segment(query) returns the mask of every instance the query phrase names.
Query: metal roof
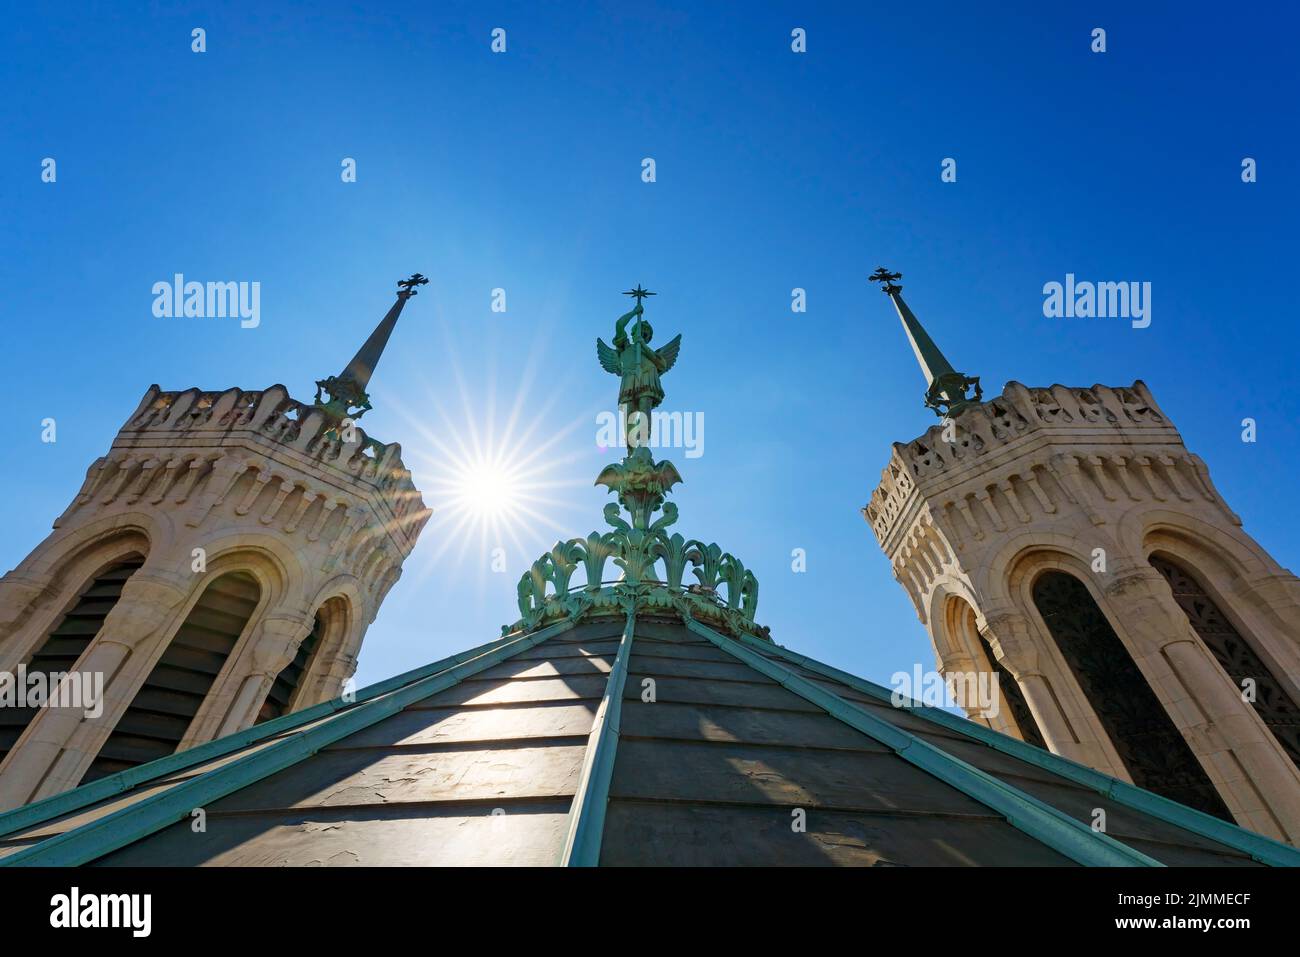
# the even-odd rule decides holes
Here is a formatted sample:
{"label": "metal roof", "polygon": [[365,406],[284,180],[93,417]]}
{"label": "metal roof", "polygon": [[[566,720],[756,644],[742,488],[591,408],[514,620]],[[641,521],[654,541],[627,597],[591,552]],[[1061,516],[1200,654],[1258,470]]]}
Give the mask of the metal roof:
{"label": "metal roof", "polygon": [[[1180,805],[939,709],[891,706],[889,690],[750,635],[730,636],[688,617],[638,613],[569,620],[503,638],[363,690],[351,701],[328,702],[0,815],[0,865],[448,865],[452,864],[681,865],[1300,865],[1297,850]],[[1090,827],[1098,807],[1106,812],[1106,834]]]}

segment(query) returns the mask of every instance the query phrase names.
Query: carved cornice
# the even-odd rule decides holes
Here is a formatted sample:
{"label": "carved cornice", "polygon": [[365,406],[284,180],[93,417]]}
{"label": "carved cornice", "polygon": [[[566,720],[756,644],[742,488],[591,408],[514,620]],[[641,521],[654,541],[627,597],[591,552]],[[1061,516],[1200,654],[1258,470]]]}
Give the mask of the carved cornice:
{"label": "carved cornice", "polygon": [[[901,535],[917,516],[917,503],[924,500],[937,515],[945,512],[964,537],[983,538],[988,526],[997,533],[1032,520],[1031,510],[1052,516],[1065,501],[1080,506],[1098,522],[1103,521],[1094,504],[1124,500],[1192,500],[1197,497],[1221,505],[1199,459],[1187,452],[1177,431],[1159,409],[1145,384],[1139,380],[1130,387],[1067,388],[1061,385],[1035,389],[1010,381],[1000,397],[971,407],[908,444],[894,443],[890,459],[863,513],[888,556],[897,553]],[[1062,486],[1054,496],[1052,484]]]}
{"label": "carved cornice", "polygon": [[164,392],[152,385],[138,407],[120,431],[113,447],[117,450],[187,445],[197,448],[220,445],[226,448],[233,439],[243,438],[291,463],[309,464],[373,497],[396,521],[414,513],[428,512],[401,458],[400,444],[384,444],[370,437],[358,426],[352,425],[345,436],[340,434],[338,423],[318,407],[292,399],[282,385],[276,385],[259,392],[234,388],[215,393],[194,389],[178,392]]}
{"label": "carved cornice", "polygon": [[[394,559],[408,556],[431,513],[402,462],[398,444],[382,445],[351,425],[343,436],[321,411],[292,400],[281,385],[258,393],[241,391],[164,393],[153,387],[116,437],[109,452],[93,464],[77,497],[55,523],[57,528],[82,509],[124,508],[180,510],[187,526],[198,527],[227,503],[237,519],[292,534],[301,532],[309,543],[317,541],[336,509],[344,507],[343,535],[333,541],[335,552],[363,536]],[[254,483],[239,499],[227,501],[239,479],[251,470],[256,472]]]}

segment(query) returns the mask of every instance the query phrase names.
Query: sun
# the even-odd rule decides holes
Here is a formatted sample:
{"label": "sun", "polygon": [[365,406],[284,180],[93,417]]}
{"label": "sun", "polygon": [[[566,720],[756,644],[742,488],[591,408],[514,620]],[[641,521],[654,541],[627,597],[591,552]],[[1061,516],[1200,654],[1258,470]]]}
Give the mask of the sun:
{"label": "sun", "polygon": [[488,460],[475,462],[461,467],[458,474],[454,473],[448,477],[450,507],[467,513],[481,520],[512,520],[518,516],[526,478],[508,463]]}
{"label": "sun", "polygon": [[[519,574],[556,541],[573,535],[578,527],[590,523],[591,506],[584,503],[582,493],[593,487],[588,472],[590,453],[578,437],[587,420],[581,416],[564,422],[554,408],[564,389],[550,388],[538,396],[531,390],[533,363],[543,362],[537,349],[523,375],[513,379],[509,391],[496,389],[493,376],[466,378],[453,355],[449,367],[451,382],[436,388],[430,382],[418,403],[387,396],[385,402],[401,416],[412,439],[403,444],[403,457],[432,513],[421,538],[429,541],[412,571],[416,580],[478,578],[480,585],[497,580],[497,573]],[[447,399],[459,399],[460,410],[448,406]]]}
{"label": "sun", "polygon": [[434,514],[429,528],[438,544],[431,558],[436,560],[452,550],[457,564],[491,563],[495,549],[502,549],[519,566],[536,558],[528,553],[543,548],[547,540],[558,532],[554,512],[561,503],[552,494],[563,484],[551,472],[549,457],[524,444],[475,434],[472,426],[462,432],[451,431],[439,438],[434,454],[419,457],[421,487]]}

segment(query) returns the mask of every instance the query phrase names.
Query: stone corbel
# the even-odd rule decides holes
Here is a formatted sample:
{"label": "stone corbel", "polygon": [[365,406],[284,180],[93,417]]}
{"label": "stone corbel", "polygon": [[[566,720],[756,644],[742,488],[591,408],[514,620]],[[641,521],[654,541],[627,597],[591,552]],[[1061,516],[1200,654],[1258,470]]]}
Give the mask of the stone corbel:
{"label": "stone corbel", "polygon": [[274,476],[268,469],[264,468],[258,472],[255,480],[235,509],[235,514],[242,516],[249,512],[258,497]]}
{"label": "stone corbel", "polygon": [[1016,381],[1008,381],[1005,386],[1003,392],[1003,398],[1018,412],[1025,421],[1028,429],[1032,429],[1041,424],[1031,392],[1025,385]]}
{"label": "stone corbel", "polygon": [[1192,496],[1186,489],[1178,472],[1176,460],[1167,455],[1160,455],[1156,460],[1162,468],[1166,478],[1167,483],[1179,499],[1185,502],[1192,502]]}
{"label": "stone corbel", "polygon": [[1113,502],[1119,500],[1110,478],[1106,473],[1102,456],[1088,455],[1086,460],[1091,469],[1096,483],[1106,501]]}
{"label": "stone corbel", "polygon": [[107,483],[107,492],[99,499],[100,504],[108,504],[115,500],[125,485],[136,463],[134,457],[126,456],[113,463],[117,466],[117,471]]}
{"label": "stone corbel", "polygon": [[1057,507],[1046,495],[1038,479],[1034,465],[1030,464],[1021,477],[1031,491],[1041,508],[1049,515],[1056,513]]}
{"label": "stone corbel", "polygon": [[283,479],[272,502],[268,506],[259,520],[261,524],[268,525],[272,523],[286,500],[296,487],[294,482],[288,479]]}
{"label": "stone corbel", "polygon": [[175,504],[183,504],[187,502],[195,487],[209,464],[209,460],[201,456],[196,456],[188,461],[185,475],[177,481],[175,494],[172,500]]}
{"label": "stone corbel", "polygon": [[1004,496],[1022,524],[1027,524],[1031,521],[1031,517],[1020,502],[1009,476],[997,482],[997,486]]}
{"label": "stone corbel", "polygon": [[987,489],[981,488],[974,493],[976,499],[984,509],[997,532],[1004,532],[1008,529],[1005,521],[998,510]]}
{"label": "stone corbel", "polygon": [[282,385],[276,384],[263,391],[258,401],[248,424],[250,431],[261,432],[265,425],[274,415],[289,396],[287,389]]}
{"label": "stone corbel", "polygon": [[196,527],[203,521],[211,510],[222,503],[228,493],[249,466],[248,462],[236,455],[223,455],[215,461],[202,499],[197,503],[194,512],[186,522],[187,526]]}
{"label": "stone corbel", "polygon": [[1052,471],[1060,483],[1074,499],[1084,512],[1091,523],[1098,526],[1105,524],[1105,520],[1095,509],[1085,484],[1087,479],[1082,475],[1080,461],[1076,456],[1065,454],[1055,454],[1050,460]]}
{"label": "stone corbel", "polygon": [[215,427],[221,427],[223,421],[234,409],[241,394],[239,388],[230,388],[221,393],[214,402],[210,410],[209,423]]}
{"label": "stone corbel", "polygon": [[1156,477],[1152,459],[1146,456],[1137,456],[1133,460],[1139,467],[1153,498],[1159,502],[1167,502],[1167,496],[1162,489],[1161,484]]}
{"label": "stone corbel", "polygon": [[1132,391],[1137,394],[1144,404],[1154,415],[1160,421],[1156,424],[1163,424],[1168,421],[1145,382],[1139,379],[1132,384]]}
{"label": "stone corbel", "polygon": [[1121,486],[1126,496],[1133,502],[1141,502],[1141,496],[1134,488],[1133,479],[1129,471],[1127,460],[1121,455],[1116,454],[1109,457],[1114,467]]}
{"label": "stone corbel", "polygon": [[158,459],[152,457],[143,461],[138,475],[124,497],[125,504],[132,504],[139,500],[150,484],[157,472],[157,468],[160,463]]}
{"label": "stone corbel", "polygon": [[161,393],[160,387],[156,384],[152,384],[146,391],[135,411],[130,415],[123,426],[123,430],[127,430],[150,411]]}

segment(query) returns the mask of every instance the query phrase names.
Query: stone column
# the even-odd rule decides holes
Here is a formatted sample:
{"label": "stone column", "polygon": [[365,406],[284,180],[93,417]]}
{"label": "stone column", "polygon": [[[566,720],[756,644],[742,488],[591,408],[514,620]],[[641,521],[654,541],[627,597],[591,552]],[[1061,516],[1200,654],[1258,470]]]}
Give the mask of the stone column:
{"label": "stone column", "polygon": [[[1275,679],[1289,681],[1292,688],[1300,688],[1300,647],[1295,639],[1300,633],[1300,581],[1287,572],[1261,574],[1243,580],[1239,579],[1226,583],[1226,591],[1232,597],[1237,612],[1248,612],[1250,616],[1250,635],[1264,645],[1288,674],[1274,674]],[[1276,623],[1280,619],[1282,627]]]}
{"label": "stone column", "polygon": [[309,705],[332,699],[341,695],[348,681],[355,673],[358,663],[357,655],[349,652],[341,651],[330,660],[328,669],[319,678],[310,692],[310,696],[303,699],[305,704]]}
{"label": "stone column", "polygon": [[120,599],[104,621],[101,630],[83,658],[78,672],[103,675],[103,710],[97,717],[87,717],[83,710],[70,708],[42,708],[25,734],[23,746],[15,748],[0,780],[0,809],[8,809],[76,785],[146,676],[132,658],[147,664],[150,650],[168,636],[163,632],[172,627],[177,612],[191,592],[192,582],[179,580],[160,571],[143,568],[126,581]]}
{"label": "stone column", "polygon": [[[965,677],[969,675],[977,675],[981,672],[972,656],[963,652],[952,652],[941,654],[936,652],[936,661],[938,670],[944,677],[950,695],[954,696],[953,687],[958,683],[965,689],[969,688],[969,683]],[[1003,730],[1002,726],[994,722],[979,705],[978,701],[965,700],[962,706],[968,718],[983,724],[996,730]]]}
{"label": "stone column", "polygon": [[277,610],[266,614],[253,638],[254,642],[250,650],[249,667],[214,737],[220,737],[251,727],[276,677],[295,657],[301,644],[310,633],[313,619],[309,612],[285,610]]}
{"label": "stone column", "polygon": [[34,612],[39,611],[37,604],[49,584],[48,580],[21,577],[13,572],[0,579],[0,671],[13,672],[32,650],[31,645],[30,627]]}
{"label": "stone column", "polygon": [[1243,825],[1270,835],[1281,829],[1292,843],[1300,839],[1300,775],[1250,705],[1246,702],[1195,632],[1163,576],[1148,564],[1118,570],[1105,590],[1117,622],[1138,646],[1136,658],[1159,656],[1166,663],[1180,687],[1166,688],[1163,702],[1228,805]]}
{"label": "stone column", "polygon": [[1017,682],[1042,736],[1050,751],[1080,761],[1089,761],[1093,756],[1086,755],[1052,693],[1049,678],[1043,673],[1041,653],[1028,619],[1017,611],[1005,610],[986,616],[980,631],[989,644],[998,660]]}

